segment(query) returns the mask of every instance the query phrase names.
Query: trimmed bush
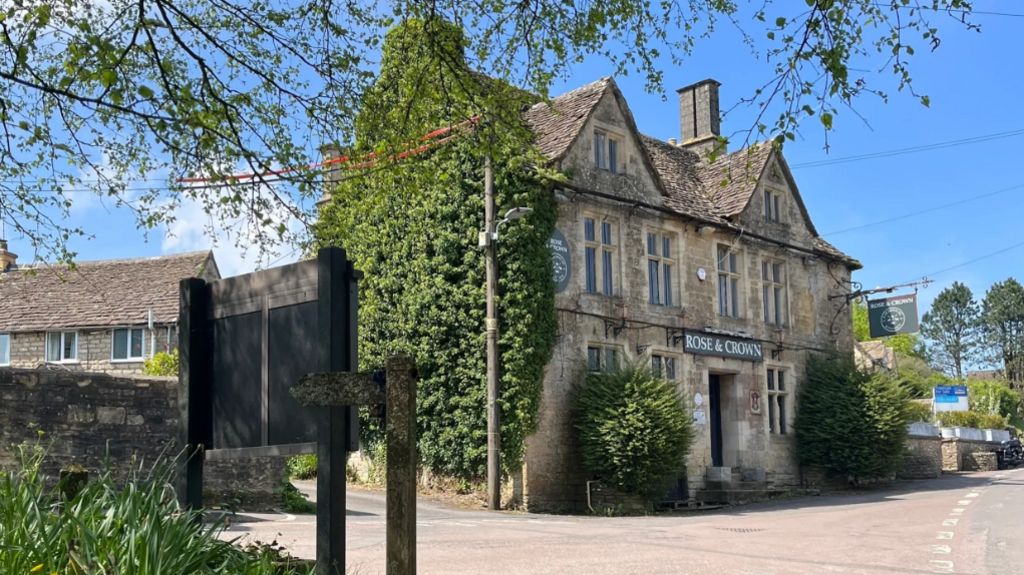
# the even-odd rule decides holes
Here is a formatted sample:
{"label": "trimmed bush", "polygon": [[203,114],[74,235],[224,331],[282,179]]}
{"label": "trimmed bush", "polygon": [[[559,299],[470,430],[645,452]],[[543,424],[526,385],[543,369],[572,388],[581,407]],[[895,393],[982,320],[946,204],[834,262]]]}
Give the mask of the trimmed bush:
{"label": "trimmed bush", "polygon": [[156,376],[173,377],[179,375],[179,354],[177,348],[170,353],[162,352],[155,353],[152,358],[146,359],[143,366],[143,374],[151,376]]}
{"label": "trimmed bush", "polygon": [[937,418],[941,425],[945,427],[962,427],[980,429],[1004,429],[1009,426],[1004,416],[973,411],[965,411],[963,412],[941,412],[937,414]]}
{"label": "trimmed bush", "polygon": [[934,416],[930,404],[914,401],[910,401],[907,406],[907,414],[909,422],[931,422]]}
{"label": "trimmed bush", "polygon": [[886,374],[870,375],[859,372],[855,367],[852,357],[832,358],[811,355],[808,360],[807,376],[798,396],[798,408],[794,424],[797,440],[797,454],[803,465],[818,465],[853,482],[890,476],[899,466],[904,452],[911,411],[904,386]]}
{"label": "trimmed bush", "polygon": [[630,366],[617,371],[588,374],[582,385],[577,386],[574,401],[574,424],[578,434],[583,464],[596,478],[623,492],[642,495],[652,499],[662,496],[671,479],[682,469],[694,435],[691,422],[680,395],[674,385],[657,377],[647,369]]}

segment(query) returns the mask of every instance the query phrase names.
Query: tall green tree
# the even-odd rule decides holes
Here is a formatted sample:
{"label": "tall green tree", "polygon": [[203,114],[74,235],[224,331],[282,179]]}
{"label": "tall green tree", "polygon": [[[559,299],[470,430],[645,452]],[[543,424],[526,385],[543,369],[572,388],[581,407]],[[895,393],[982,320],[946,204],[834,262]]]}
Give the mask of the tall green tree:
{"label": "tall green tree", "polygon": [[995,355],[993,359],[1003,365],[1004,373],[1009,383],[1019,389],[1024,388],[1024,287],[1012,277],[1004,281],[993,284],[987,292],[982,303],[982,322],[987,344]]}
{"label": "tall green tree", "polygon": [[[380,161],[359,171],[347,171],[330,186],[332,200],[323,208],[316,232],[318,243],[342,245],[365,276],[360,283],[360,362],[364,368],[378,367],[389,354],[406,351],[416,359],[419,372],[418,430],[419,454],[425,466],[435,472],[466,478],[483,477],[487,447],[484,324],[485,301],[483,256],[477,245],[477,233],[483,226],[483,154],[492,154],[498,211],[519,206],[532,207],[532,214],[503,228],[498,246],[501,374],[500,397],[503,464],[512,471],[522,459],[525,437],[535,429],[544,369],[551,356],[557,328],[550,252],[547,245],[558,216],[542,159],[533,154],[530,133],[520,120],[501,122],[488,117],[453,132],[450,140],[405,159],[388,160],[388,153],[375,155]],[[369,91],[357,120],[356,146],[349,153],[364,157],[423,133],[423,127],[452,124],[476,116],[478,103],[489,99],[519,108],[524,94],[495,82],[476,83],[463,55],[464,40],[458,27],[436,20],[409,20],[388,35],[378,81]],[[432,42],[446,44],[425,49]]]}
{"label": "tall green tree", "polygon": [[959,282],[955,282],[937,295],[932,305],[930,311],[924,314],[921,324],[921,333],[929,342],[930,358],[947,373],[962,381],[964,377],[964,364],[975,359],[980,351],[980,307],[969,287]]}
{"label": "tall green tree", "polygon": [[[901,0],[765,1],[751,4],[720,0],[661,2],[558,0],[391,1],[259,0],[15,0],[0,5],[0,214],[14,234],[28,238],[43,256],[70,258],[69,241],[92,230],[73,227],[63,218],[83,192],[133,210],[141,227],[150,228],[170,221],[182,200],[197,201],[219,225],[234,224],[249,232],[244,239],[260,246],[295,240],[292,218],[308,225],[316,214],[311,201],[320,193],[321,172],[296,168],[319,160],[320,145],[353,140],[356,116],[367,90],[374,85],[384,36],[395,24],[428,17],[451,22],[466,32],[463,50],[471,68],[543,96],[554,79],[565,77],[572,65],[592,55],[606,59],[614,73],[640,72],[651,90],[662,90],[664,56],[677,66],[723,20],[741,28],[753,52],[766,59],[765,82],[746,101],[759,112],[749,135],[790,140],[805,119],[829,133],[839,113],[865,95],[887,98],[891,89],[904,90],[927,106],[928,98],[915,90],[910,71],[914,53],[939,48],[939,21],[970,27],[971,3],[965,0],[931,0],[923,4]],[[444,60],[445,40],[421,48],[435,53],[438,71],[461,62]],[[178,181],[196,175],[210,179],[197,185]],[[228,177],[241,170],[258,174],[238,180]]]}

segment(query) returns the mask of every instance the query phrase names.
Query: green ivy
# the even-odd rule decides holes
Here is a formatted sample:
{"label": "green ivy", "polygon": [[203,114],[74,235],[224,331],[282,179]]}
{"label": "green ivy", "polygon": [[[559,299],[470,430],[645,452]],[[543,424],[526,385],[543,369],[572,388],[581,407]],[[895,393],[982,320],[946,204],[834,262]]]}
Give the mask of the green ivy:
{"label": "green ivy", "polygon": [[809,356],[806,381],[802,386],[798,398],[799,407],[794,423],[797,440],[797,453],[802,464],[822,466],[836,474],[856,480],[885,477],[895,471],[902,460],[907,433],[907,425],[913,415],[904,386],[896,379],[886,374],[869,375],[858,371],[850,357],[841,358]]}
{"label": "green ivy", "polygon": [[674,385],[637,366],[628,366],[620,370],[603,373],[590,373],[576,390],[574,400],[573,419],[579,438],[582,463],[595,477],[625,492],[654,497],[663,495],[669,481],[684,468],[685,458],[694,437],[694,431],[681,397]]}
{"label": "green ivy", "polygon": [[[501,382],[500,402],[503,461],[506,469],[513,469],[522,461],[525,437],[535,429],[545,366],[550,359],[557,328],[550,254],[547,243],[558,217],[554,198],[515,106],[515,115],[505,114],[424,153],[393,163],[348,173],[331,189],[332,201],[322,209],[316,237],[321,245],[341,245],[365,276],[360,283],[360,364],[363,369],[379,367],[387,356],[402,351],[415,357],[420,376],[418,392],[418,437],[420,458],[432,471],[468,478],[484,476],[486,457],[485,316],[484,261],[476,238],[483,225],[484,150],[492,154],[498,212],[522,205],[534,209],[527,217],[502,227],[498,246]],[[368,95],[359,119],[355,154],[385,150],[440,126],[451,125],[475,114],[476,107],[489,102],[509,102],[522,96],[515,92],[499,93],[501,88],[450,62],[429,62],[429,53],[413,49],[410,37],[437,29],[413,20],[389,34],[378,84]],[[432,41],[453,40],[452,59],[462,58],[451,34],[436,34]],[[373,435],[378,424],[368,419],[364,427]]]}

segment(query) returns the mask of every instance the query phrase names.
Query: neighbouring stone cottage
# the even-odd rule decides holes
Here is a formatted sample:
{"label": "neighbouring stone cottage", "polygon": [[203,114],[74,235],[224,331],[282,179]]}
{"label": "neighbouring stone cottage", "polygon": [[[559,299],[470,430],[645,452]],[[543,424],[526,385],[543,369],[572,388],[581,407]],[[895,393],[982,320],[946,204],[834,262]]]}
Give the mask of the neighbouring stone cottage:
{"label": "neighbouring stone cottage", "polygon": [[5,243],[0,248],[0,365],[17,368],[49,368],[123,375],[141,374],[144,360],[159,352],[169,352],[176,348],[180,280],[190,277],[220,278],[212,252],[205,251],[146,258],[79,262],[73,267],[54,265],[16,266],[16,256],[7,251]]}
{"label": "neighbouring stone cottage", "polygon": [[554,189],[560,213],[552,244],[556,273],[559,334],[552,361],[547,365],[538,431],[528,439],[521,489],[529,510],[583,509],[588,478],[579,466],[570,416],[570,391],[586,370],[599,371],[627,361],[642,361],[679,386],[692,411],[697,437],[673,496],[682,500],[705,491],[793,486],[800,481],[792,425],[807,355],[815,352],[854,351],[850,312],[846,297],[852,271],[862,266],[818,236],[784,156],[768,142],[729,153],[709,154],[719,143],[718,81],[708,80],[678,89],[681,141],[662,141],[639,134],[624,96],[608,77],[532,107],[526,114],[541,150],[570,179]]}

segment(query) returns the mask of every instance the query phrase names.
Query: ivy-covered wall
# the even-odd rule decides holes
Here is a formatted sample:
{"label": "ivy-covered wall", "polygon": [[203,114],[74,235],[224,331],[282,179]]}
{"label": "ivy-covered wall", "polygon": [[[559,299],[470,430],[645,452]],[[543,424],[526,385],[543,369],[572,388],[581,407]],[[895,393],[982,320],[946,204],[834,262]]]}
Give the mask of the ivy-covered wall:
{"label": "ivy-covered wall", "polygon": [[[514,470],[522,460],[525,437],[536,427],[544,367],[550,358],[557,328],[548,241],[557,215],[553,196],[532,153],[527,132],[515,113],[499,116],[425,152],[396,161],[382,161],[360,170],[345,170],[330,188],[331,201],[323,207],[317,233],[319,244],[343,246],[365,276],[360,283],[360,363],[363,370],[380,366],[386,356],[400,351],[412,354],[419,366],[418,423],[420,458],[434,472],[470,478],[484,476],[486,460],[485,298],[483,257],[476,238],[483,225],[483,168],[485,151],[491,151],[499,214],[516,205],[534,209],[527,217],[502,227],[498,245],[501,372],[501,419],[503,464]],[[390,34],[377,88],[366,97],[353,154],[387,150],[441,126],[452,125],[475,114],[477,107],[493,101],[508,103],[522,94],[495,94],[496,86],[484,84],[466,68],[447,62],[430,62],[414,48],[425,33],[435,41],[446,36],[428,31],[438,23],[410,21]],[[462,57],[454,35],[452,60]]]}

